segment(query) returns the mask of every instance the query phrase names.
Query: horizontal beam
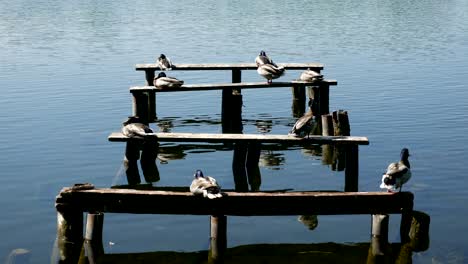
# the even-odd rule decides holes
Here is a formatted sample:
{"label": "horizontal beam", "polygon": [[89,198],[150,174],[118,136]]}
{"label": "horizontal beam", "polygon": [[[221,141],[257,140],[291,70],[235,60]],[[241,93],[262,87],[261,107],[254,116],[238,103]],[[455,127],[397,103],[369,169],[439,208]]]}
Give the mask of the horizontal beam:
{"label": "horizontal beam", "polygon": [[[197,64],[174,64],[173,70],[185,70],[183,71],[192,70],[256,70],[257,68],[256,63],[219,63]],[[285,69],[296,70],[306,69],[309,68],[316,71],[319,71],[323,69],[323,64],[319,63],[278,63],[277,62],[278,66],[283,66]],[[154,64],[136,64],[135,68],[138,71],[145,70],[160,70],[157,64],[153,63]]]}
{"label": "horizontal beam", "polygon": [[[255,141],[261,143],[277,143],[300,144],[310,144],[343,144],[366,145],[370,144],[367,137],[347,136],[324,136],[312,135],[302,138],[289,135],[275,135],[253,134],[220,134],[198,133],[153,133],[158,142],[198,142],[219,143],[245,141]],[[114,142],[126,142],[130,140],[141,140],[143,139],[129,138],[118,132],[113,132],[108,138],[109,141]]]}
{"label": "horizontal beam", "polygon": [[152,86],[139,86],[131,87],[130,90],[131,93],[138,92],[166,92],[189,91],[205,91],[209,90],[232,89],[242,89],[265,88],[272,88],[287,87],[291,87],[295,85],[313,86],[328,85],[337,85],[337,80],[324,80],[319,82],[304,82],[300,81],[278,82],[266,83],[268,82],[254,82],[232,83],[210,84],[196,84],[184,85],[179,88],[162,89]]}
{"label": "horizontal beam", "polygon": [[283,192],[275,193],[253,192],[248,193],[234,192],[226,192],[222,198],[214,199],[209,199],[194,195],[188,192],[152,191],[121,189],[98,189],[84,190],[69,188],[63,188],[57,197],[56,202],[56,207],[59,211],[65,208],[86,212],[150,214],[214,215],[262,216],[271,215],[303,215],[307,214],[324,215],[355,214],[385,214],[400,213],[404,210],[413,209],[413,194],[409,192],[394,193],[382,192]]}

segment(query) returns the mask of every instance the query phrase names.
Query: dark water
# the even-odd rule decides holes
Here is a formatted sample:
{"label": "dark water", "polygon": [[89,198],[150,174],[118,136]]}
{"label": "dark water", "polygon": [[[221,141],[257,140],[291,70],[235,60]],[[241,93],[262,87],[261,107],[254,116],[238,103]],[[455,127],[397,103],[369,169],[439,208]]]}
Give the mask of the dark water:
{"label": "dark water", "polygon": [[[12,250],[22,248],[30,251],[31,263],[45,263],[53,260],[56,229],[55,197],[61,188],[80,182],[90,182],[101,188],[126,181],[121,167],[124,145],[107,141],[108,133],[119,130],[123,119],[131,113],[130,86],[144,84],[144,73],[134,71],[135,63],[151,63],[159,53],[166,52],[175,62],[198,63],[231,62],[251,62],[260,49],[264,49],[278,62],[320,62],[325,64],[325,77],[338,80],[339,85],[330,89],[330,108],[349,110],[352,135],[369,137],[371,144],[360,148],[360,190],[377,191],[381,173],[388,163],[397,159],[402,146],[410,148],[413,177],[404,189],[415,193],[415,208],[431,216],[430,249],[413,255],[413,263],[468,263],[467,248],[468,184],[464,178],[464,163],[467,159],[468,82],[468,2],[464,0],[442,1],[307,1],[135,1],[15,1],[1,2],[0,17],[0,111],[1,131],[0,224],[0,261],[7,258]],[[208,244],[208,218],[191,216],[109,215],[105,219],[104,240],[106,253],[206,250]],[[229,217],[228,247],[261,243],[354,243],[369,242],[369,216],[319,216],[319,226],[311,232],[294,217]],[[299,149],[266,153],[277,160],[274,166],[261,165],[262,189],[343,189],[343,174],[321,164],[320,157],[311,157]],[[168,93],[158,97],[158,117],[172,124],[172,132],[220,132],[220,92]],[[162,177],[157,186],[188,186],[194,169],[200,167],[208,174],[216,177],[224,188],[234,188],[231,167],[232,151],[189,151],[181,158],[158,165]],[[244,133],[258,133],[256,121],[271,122],[271,134],[284,134],[295,120],[291,114],[291,95],[289,89],[244,90]],[[172,72],[187,83],[216,83],[230,80],[230,72]],[[399,216],[391,216],[389,241],[398,241]],[[243,74],[244,81],[259,81],[259,77],[253,72]],[[284,78],[293,79],[299,74],[291,70]]]}

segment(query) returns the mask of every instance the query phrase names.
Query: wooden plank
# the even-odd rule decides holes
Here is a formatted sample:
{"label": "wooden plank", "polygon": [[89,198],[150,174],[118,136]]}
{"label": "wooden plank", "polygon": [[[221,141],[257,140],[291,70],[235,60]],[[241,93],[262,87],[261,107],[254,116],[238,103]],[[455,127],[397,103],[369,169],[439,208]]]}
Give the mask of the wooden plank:
{"label": "wooden plank", "polygon": [[269,84],[266,82],[254,82],[232,83],[208,84],[197,84],[183,85],[179,88],[163,89],[158,88],[154,86],[135,86],[130,88],[130,93],[141,92],[169,92],[192,91],[206,91],[210,90],[233,89],[242,89],[265,88],[269,88],[290,87],[299,84],[305,86],[320,86],[321,84],[330,85],[337,85],[337,80],[324,80],[320,82],[310,82],[296,81],[273,82]]}
{"label": "wooden plank", "polygon": [[327,215],[350,214],[385,214],[400,213],[406,210],[412,210],[413,204],[413,194],[409,192],[394,193],[382,192],[285,192],[275,193],[253,192],[248,193],[234,192],[226,192],[222,198],[214,199],[207,199],[199,196],[195,196],[189,192],[173,192],[118,189],[107,189],[75,190],[71,188],[64,188],[57,197],[55,205],[65,205],[84,212],[93,211],[97,212],[147,214],[233,215],[246,216],[259,215],[301,215],[306,214]]}
{"label": "wooden plank", "polygon": [[[221,134],[199,133],[153,133],[159,142],[197,142],[220,143],[227,142],[250,141],[256,141],[260,143],[278,143],[301,144],[345,144],[366,145],[370,144],[367,137],[349,136],[327,136],[311,135],[308,137],[300,138],[289,135],[275,135],[253,134]],[[130,140],[143,140],[141,139],[131,139],[118,132],[113,132],[108,138],[109,141],[114,142],[126,142]]]}
{"label": "wooden plank", "polygon": [[[256,63],[218,63],[196,64],[192,64],[183,63],[179,64],[174,64],[173,70],[185,70],[183,71],[192,70],[256,70],[257,68]],[[310,68],[312,70],[318,71],[323,70],[323,64],[319,63],[277,63],[278,65],[290,70],[298,70]],[[145,70],[143,71],[152,70],[160,70],[160,69],[155,62],[150,64],[136,64],[135,69],[138,71]]]}

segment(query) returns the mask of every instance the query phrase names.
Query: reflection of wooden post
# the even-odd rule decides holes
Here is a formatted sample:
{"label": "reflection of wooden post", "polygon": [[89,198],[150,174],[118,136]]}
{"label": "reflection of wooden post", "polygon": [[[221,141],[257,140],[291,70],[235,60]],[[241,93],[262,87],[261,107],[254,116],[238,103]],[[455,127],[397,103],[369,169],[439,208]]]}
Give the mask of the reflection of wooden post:
{"label": "reflection of wooden post", "polygon": [[223,215],[216,216],[210,216],[210,246],[208,259],[210,263],[222,263],[224,255],[227,245],[227,217]]}
{"label": "reflection of wooden post", "polygon": [[99,258],[104,255],[104,248],[102,242],[98,242],[85,240],[83,246],[87,256],[87,262],[83,259],[82,260],[81,258],[79,263],[89,263],[91,264],[96,263],[100,263]]}
{"label": "reflection of wooden post", "polygon": [[412,215],[413,211],[412,210],[412,206],[409,208],[403,208],[402,210],[400,227],[400,231],[401,243],[406,243],[410,241],[409,234],[411,228],[412,220]]}
{"label": "reflection of wooden post", "polygon": [[102,239],[104,215],[103,213],[88,213],[87,217],[86,228],[85,239],[87,240],[91,240],[102,243]]}
{"label": "reflection of wooden post", "polygon": [[247,153],[247,144],[240,142],[236,142],[234,146],[232,168],[235,187],[235,190],[240,192],[244,191],[248,191],[247,174],[245,164]]}
{"label": "reflection of wooden post", "polygon": [[128,184],[131,185],[135,185],[140,183],[141,182],[138,168],[137,160],[141,157],[140,156],[139,144],[135,141],[128,141],[126,145],[125,156],[123,161],[127,178]]}
{"label": "reflection of wooden post", "polygon": [[80,252],[82,247],[83,237],[83,212],[75,210],[69,207],[58,204],[56,205],[57,211],[57,245],[59,252],[60,263],[76,263],[79,258]]}
{"label": "reflection of wooden post", "polygon": [[345,191],[349,192],[350,191],[358,191],[359,165],[358,167],[359,162],[358,155],[358,145],[348,145],[344,148],[346,149],[345,156],[346,161],[345,162],[346,166],[345,171]]}
{"label": "reflection of wooden post", "polygon": [[144,177],[146,182],[149,183],[156,182],[160,180],[160,175],[156,164],[156,160],[158,153],[158,149],[159,145],[157,141],[153,140],[146,140],[143,144],[141,158],[140,162]]}
{"label": "reflection of wooden post", "polygon": [[251,189],[251,191],[257,191],[260,189],[261,181],[261,176],[259,166],[259,162],[261,151],[261,144],[257,142],[250,142],[248,148],[247,155],[245,164],[247,173],[248,181],[250,185]]}
{"label": "reflection of wooden post", "polygon": [[429,234],[430,216],[423,212],[417,211],[413,211],[412,215],[412,219],[411,226],[409,233],[410,243],[412,248],[414,252],[419,252],[427,250],[429,247]]}

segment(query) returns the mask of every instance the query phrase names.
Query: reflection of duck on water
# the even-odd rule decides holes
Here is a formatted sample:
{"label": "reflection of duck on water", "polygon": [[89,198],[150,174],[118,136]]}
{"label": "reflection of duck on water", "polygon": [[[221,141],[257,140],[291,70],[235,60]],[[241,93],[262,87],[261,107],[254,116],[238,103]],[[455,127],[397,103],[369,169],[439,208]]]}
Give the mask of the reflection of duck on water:
{"label": "reflection of duck on water", "polygon": [[317,215],[301,215],[298,217],[298,221],[303,223],[304,225],[308,227],[309,230],[314,230],[318,225],[318,220]]}
{"label": "reflection of duck on water", "polygon": [[207,198],[212,199],[218,198],[222,197],[220,186],[217,183],[215,179],[209,176],[204,176],[202,171],[197,169],[194,175],[194,178],[190,186],[190,191],[195,195],[202,195]]}

